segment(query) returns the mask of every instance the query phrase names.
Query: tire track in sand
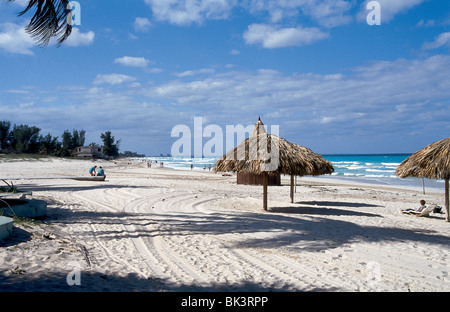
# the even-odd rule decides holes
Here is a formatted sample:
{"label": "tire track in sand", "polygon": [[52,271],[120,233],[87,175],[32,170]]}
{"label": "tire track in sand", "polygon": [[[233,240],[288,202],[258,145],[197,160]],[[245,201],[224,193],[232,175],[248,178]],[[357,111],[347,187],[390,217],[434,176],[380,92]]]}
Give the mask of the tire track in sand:
{"label": "tire track in sand", "polygon": [[[150,267],[158,267],[162,276],[171,284],[176,285],[182,284],[183,285],[190,284],[202,287],[208,286],[207,277],[197,272],[187,263],[178,257],[177,252],[174,252],[165,242],[160,232],[160,226],[158,226],[158,219],[155,214],[149,215],[149,203],[155,204],[159,200],[155,200],[154,196],[150,196],[135,199],[124,207],[125,212],[136,214],[143,214],[151,217],[155,219],[156,228],[153,229],[153,235],[142,238],[133,240],[138,251]],[[176,198],[181,198],[177,202],[183,201],[186,199],[184,194],[171,194],[164,192],[166,198],[165,201],[170,201]],[[135,232],[144,231],[145,227],[138,224],[127,226],[128,231]],[[143,208],[142,204],[147,204]]]}
{"label": "tire track in sand", "polygon": [[[102,238],[95,238],[111,259],[126,265],[143,276],[148,277],[152,275],[165,280],[169,287],[178,287],[182,285],[201,288],[219,286],[223,289],[237,289],[236,281],[249,284],[257,290],[269,288],[291,290],[334,289],[354,289],[354,284],[329,276],[323,271],[318,271],[313,268],[308,268],[306,263],[289,258],[276,250],[256,248],[240,247],[238,242],[255,238],[252,232],[241,233],[236,237],[229,236],[232,231],[232,223],[220,229],[214,230],[214,221],[225,222],[220,216],[221,211],[212,209],[208,203],[217,199],[217,196],[201,196],[192,192],[180,191],[170,188],[152,187],[143,191],[125,188],[104,190],[104,196],[120,198],[125,204],[121,207],[112,207],[99,202],[98,193],[94,199],[86,193],[73,195],[81,200],[114,213],[124,213],[124,217],[121,221],[124,230],[131,241],[135,252],[145,264],[146,268],[125,262],[115,248],[105,245]],[[238,220],[242,218],[241,213],[236,211],[225,211],[228,216],[235,214]],[[94,234],[100,230],[95,224],[91,224]]]}
{"label": "tire track in sand", "polygon": [[[106,254],[107,257],[113,261],[121,264],[147,279],[153,275],[159,276],[161,272],[158,271],[157,267],[147,266],[147,270],[140,268],[136,265],[134,265],[123,259],[128,259],[130,254],[134,254],[131,252],[126,252],[125,257],[120,255],[125,252],[115,248],[107,247],[108,238],[100,237],[99,233],[103,232],[104,228],[99,225],[94,224],[92,220],[88,219],[86,221],[91,229],[91,233],[95,241]],[[72,193],[69,195],[89,205],[93,205],[110,212],[115,213],[121,212],[119,209],[111,208],[111,207],[82,195],[79,193]],[[139,255],[141,255],[142,244],[139,237],[133,237],[135,231],[125,224],[129,221],[125,220],[121,222],[120,227],[127,232],[131,240]],[[151,273],[147,271],[148,269],[152,272]],[[93,210],[96,211],[95,207]]]}
{"label": "tire track in sand", "polygon": [[[133,244],[133,246],[148,268],[153,273],[153,277],[157,277],[165,279],[168,285],[172,284],[173,286],[186,284],[197,285],[201,287],[207,286],[206,276],[200,274],[191,268],[188,264],[181,260],[173,250],[167,246],[157,233],[158,229],[154,227],[150,230],[155,234],[141,238],[140,233],[149,232],[148,223],[149,216],[148,212],[149,210],[148,206],[157,203],[161,194],[164,194],[169,200],[174,198],[181,197],[177,202],[181,202],[186,199],[184,194],[170,194],[165,190],[156,190],[150,195],[143,197],[138,197],[139,195],[133,194],[135,198],[127,203],[123,208],[113,208],[98,201],[98,194],[96,194],[96,199],[89,198],[88,194],[84,193],[70,194],[79,201],[96,206],[113,213],[125,212],[125,217],[130,216],[130,217],[122,219],[121,226]],[[106,253],[108,257],[112,260],[125,265],[142,276],[148,278],[148,273],[134,265],[124,261],[127,257],[121,257],[117,249],[105,246],[104,239],[99,237],[98,233],[103,230],[88,220],[94,238],[97,243]],[[116,196],[115,192],[110,191],[103,191],[109,196]],[[131,216],[135,219],[130,220]],[[130,192],[121,192],[127,194]],[[138,219],[135,218],[140,215]],[[141,208],[145,205],[144,209]]]}
{"label": "tire track in sand", "polygon": [[[355,285],[349,282],[334,278],[323,272],[312,269],[307,263],[303,263],[300,259],[294,259],[277,250],[263,248],[249,247],[237,247],[243,240],[256,238],[252,232],[240,234],[238,242],[231,236],[232,240],[217,238],[221,240],[224,246],[234,257],[240,263],[250,264],[249,272],[258,273],[263,280],[268,280],[266,286],[278,289],[297,290],[312,290],[316,288],[327,289],[334,289],[338,288],[348,290],[355,289]],[[210,213],[211,211],[201,203],[196,203],[194,206],[197,212],[205,211]]]}
{"label": "tire track in sand", "polygon": [[[179,243],[173,240],[171,235],[158,237],[157,243],[164,244],[165,250],[170,259],[180,266],[188,259],[195,264],[191,265],[189,269],[207,273],[207,278],[211,284],[227,281],[227,277],[233,276],[234,280],[241,278],[242,282],[253,280],[256,288],[258,284],[266,288],[288,289],[292,290],[307,289],[316,284],[318,279],[321,279],[321,285],[325,284],[329,289],[340,282],[324,277],[319,278],[320,275],[316,272],[276,254],[254,249],[244,248],[238,248],[220,238],[220,232],[213,231],[207,235],[189,235],[184,241],[184,245],[188,248],[182,248]],[[180,197],[175,201],[166,200],[165,211],[177,215],[181,213],[194,216],[183,222],[193,223],[197,221],[201,223],[204,217],[211,218],[212,211],[207,208],[205,204],[216,199],[212,197],[205,200],[191,194]],[[212,250],[217,251],[220,256],[213,256]],[[166,232],[173,233],[177,231],[173,229]],[[212,278],[214,274],[221,277]],[[208,258],[215,259],[208,262]],[[255,280],[255,272],[258,277]],[[199,254],[204,255],[201,259]],[[248,237],[249,235],[241,234]]]}

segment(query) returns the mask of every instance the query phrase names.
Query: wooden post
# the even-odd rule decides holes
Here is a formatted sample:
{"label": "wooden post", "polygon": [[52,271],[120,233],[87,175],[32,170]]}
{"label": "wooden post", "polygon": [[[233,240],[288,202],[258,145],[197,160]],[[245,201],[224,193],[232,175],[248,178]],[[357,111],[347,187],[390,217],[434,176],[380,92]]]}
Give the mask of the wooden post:
{"label": "wooden post", "polygon": [[290,203],[293,203],[294,201],[294,177],[292,174],[290,177]]}
{"label": "wooden post", "polygon": [[264,172],[263,175],[263,208],[266,212],[268,207],[267,202],[267,192],[268,176],[267,172]]}
{"label": "wooden post", "polygon": [[449,207],[449,179],[445,179],[445,197],[446,215],[446,221],[449,222],[450,222]]}

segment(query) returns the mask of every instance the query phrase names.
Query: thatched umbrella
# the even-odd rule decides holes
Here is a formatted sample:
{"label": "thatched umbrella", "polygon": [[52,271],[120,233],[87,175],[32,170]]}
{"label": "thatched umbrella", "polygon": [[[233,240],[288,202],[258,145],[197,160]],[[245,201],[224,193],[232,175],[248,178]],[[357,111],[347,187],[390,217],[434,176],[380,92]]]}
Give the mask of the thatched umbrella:
{"label": "thatched umbrella", "polygon": [[[258,185],[263,185],[264,179],[263,174],[257,174],[246,172],[240,171],[242,172],[237,172],[237,184]],[[254,127],[252,132],[251,137],[256,137],[260,134],[265,134],[267,133],[264,126],[259,116],[258,120]],[[276,175],[272,175],[268,176],[268,185],[281,185],[281,180],[280,173]]]}
{"label": "thatched umbrella", "polygon": [[401,163],[396,170],[396,175],[402,178],[409,177],[424,177],[430,179],[445,179],[445,195],[446,217],[446,221],[450,222],[449,209],[449,191],[450,169],[450,137],[431,144],[413,154]]}
{"label": "thatched umbrella", "polygon": [[256,174],[263,174],[263,208],[267,211],[267,177],[270,175],[286,174],[291,175],[291,202],[293,202],[293,186],[294,176],[331,174],[334,170],[331,163],[309,149],[289,142],[272,134],[268,134],[260,130],[260,134],[254,134],[250,137],[246,139],[236,147],[230,150],[217,161],[214,167],[214,172],[244,172]]}

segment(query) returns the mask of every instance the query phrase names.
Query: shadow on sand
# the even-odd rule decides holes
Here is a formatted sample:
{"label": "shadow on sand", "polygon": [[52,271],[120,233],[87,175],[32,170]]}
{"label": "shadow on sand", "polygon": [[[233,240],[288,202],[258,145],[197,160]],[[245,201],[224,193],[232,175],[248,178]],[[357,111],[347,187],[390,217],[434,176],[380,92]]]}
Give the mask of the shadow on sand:
{"label": "shadow on sand", "polygon": [[[206,286],[202,286],[190,284],[182,285],[174,285],[170,283],[165,279],[148,277],[148,278],[132,273],[121,276],[115,275],[108,275],[92,271],[81,271],[80,276],[80,284],[68,285],[67,278],[71,270],[65,272],[48,272],[35,274],[25,273],[21,275],[16,275],[0,272],[0,291],[3,292],[273,292],[286,291],[286,289],[280,288],[263,287],[259,284],[246,281],[241,283],[234,284],[220,283]],[[336,288],[317,288],[315,289],[308,289],[308,291],[336,291]]]}
{"label": "shadow on sand", "polygon": [[246,246],[266,248],[275,248],[289,245],[302,250],[319,251],[340,246],[357,241],[379,242],[386,241],[412,242],[419,241],[440,246],[446,248],[450,248],[450,238],[436,231],[421,229],[411,229],[383,226],[362,225],[350,221],[330,218],[326,216],[357,216],[365,218],[383,218],[378,214],[326,207],[278,207],[272,208],[276,212],[255,212],[199,213],[193,214],[180,211],[177,215],[160,212],[154,214],[149,207],[148,212],[131,213],[127,212],[91,211],[83,211],[75,209],[68,213],[65,208],[50,208],[48,222],[106,224],[124,224],[133,225],[136,230],[133,232],[108,230],[95,232],[97,236],[107,235],[112,238],[149,237],[171,235],[219,235],[232,233],[247,234],[271,232],[275,235],[267,235],[260,239],[255,238],[242,240],[239,244],[239,249]]}
{"label": "shadow on sand", "polygon": [[[224,213],[189,213],[180,211],[176,214],[166,214],[160,210],[157,214],[150,211],[137,213],[102,211],[85,211],[74,209],[69,212],[63,207],[49,206],[49,223],[77,223],[134,225],[135,231],[117,230],[111,229],[96,232],[96,238],[121,239],[177,235],[182,236],[199,235],[250,234],[227,244],[227,248],[260,248],[267,249],[285,247],[300,251],[312,251],[319,252],[360,241],[375,242],[392,241],[409,243],[418,241],[443,248],[450,248],[450,238],[432,230],[410,229],[382,226],[361,225],[347,220],[339,220],[325,216],[353,215],[365,218],[383,218],[376,214],[335,208],[340,206],[359,207],[367,207],[367,204],[355,203],[315,202],[300,202],[301,205],[312,205],[316,207],[275,207],[273,212],[240,212],[232,211]],[[191,285],[170,285],[167,280],[156,278],[147,279],[133,274],[125,276],[106,276],[97,272],[88,272],[82,276],[82,286],[71,287],[66,284],[67,272],[49,272],[33,275],[18,276],[4,273],[0,273],[0,291],[48,291],[49,287],[53,291],[217,291],[283,291],[283,288],[268,289],[252,283],[234,284],[219,284],[207,286]],[[19,240],[30,240],[29,234],[23,232],[18,235]],[[317,289],[317,291],[334,291],[337,289]],[[75,236],[81,233],[70,233]],[[121,187],[116,185],[110,187]]]}

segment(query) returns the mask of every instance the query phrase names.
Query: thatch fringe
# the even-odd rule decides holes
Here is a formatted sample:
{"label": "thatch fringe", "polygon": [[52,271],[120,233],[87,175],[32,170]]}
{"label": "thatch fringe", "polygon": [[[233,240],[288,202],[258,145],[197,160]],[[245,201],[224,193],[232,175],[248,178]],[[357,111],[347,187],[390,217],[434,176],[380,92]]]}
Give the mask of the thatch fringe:
{"label": "thatch fringe", "polygon": [[409,177],[423,177],[431,179],[450,179],[450,137],[431,144],[413,154],[402,162],[396,169],[396,175],[402,178]]}
{"label": "thatch fringe", "polygon": [[308,148],[291,143],[274,135],[260,132],[261,134],[257,135],[253,135],[245,140],[235,148],[229,151],[218,160],[214,167],[214,172],[244,172],[258,174],[266,172],[270,175],[288,174],[301,176],[308,175],[314,175],[331,174],[334,170],[332,164],[320,155],[313,152]]}

